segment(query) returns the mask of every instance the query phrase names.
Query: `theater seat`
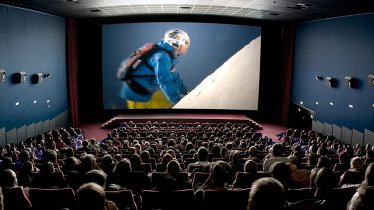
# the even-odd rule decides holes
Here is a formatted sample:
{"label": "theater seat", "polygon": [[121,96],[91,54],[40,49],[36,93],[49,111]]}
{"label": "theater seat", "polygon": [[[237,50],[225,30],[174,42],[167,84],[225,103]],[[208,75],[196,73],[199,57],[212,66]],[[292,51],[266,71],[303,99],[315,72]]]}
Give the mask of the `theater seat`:
{"label": "theater seat", "polygon": [[57,210],[63,208],[67,208],[70,210],[76,210],[78,205],[77,204],[75,197],[74,191],[70,188],[49,189],[37,188],[30,188],[29,191],[29,195],[31,203],[33,207],[33,210]]}
{"label": "theater seat", "polygon": [[31,203],[25,194],[22,187],[11,187],[9,188],[4,188],[2,192],[4,197],[4,201],[3,199],[4,205],[4,210],[30,210],[32,207]]}
{"label": "theater seat", "polygon": [[183,210],[188,210],[195,209],[194,202],[194,194],[192,189],[188,189],[186,190],[166,191],[144,190],[143,189],[142,196],[142,210],[160,209],[169,210],[176,210],[174,209]]}
{"label": "theater seat", "polygon": [[245,188],[247,189],[242,189],[226,191],[206,190],[203,194],[202,205],[200,209],[211,210],[228,210],[226,209],[235,210],[247,210],[250,188]]}
{"label": "theater seat", "polygon": [[119,209],[120,210],[137,210],[137,206],[134,200],[134,198],[131,190],[121,190],[119,191],[105,191],[107,199],[113,201]]}

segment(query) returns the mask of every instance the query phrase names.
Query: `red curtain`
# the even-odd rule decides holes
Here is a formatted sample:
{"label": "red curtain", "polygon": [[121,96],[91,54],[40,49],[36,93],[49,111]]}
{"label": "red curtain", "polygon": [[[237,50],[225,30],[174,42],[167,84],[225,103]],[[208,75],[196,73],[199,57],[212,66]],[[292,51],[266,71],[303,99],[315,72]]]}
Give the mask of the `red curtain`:
{"label": "red curtain", "polygon": [[283,87],[280,118],[283,125],[287,125],[289,115],[289,111],[291,99],[292,83],[292,76],[294,56],[294,39],[295,35],[294,26],[295,25],[291,24],[284,28],[284,68]]}
{"label": "red curtain", "polygon": [[75,19],[67,19],[67,70],[68,86],[69,108],[70,126],[75,127],[79,125],[80,121],[78,101],[78,83],[77,60],[77,28]]}

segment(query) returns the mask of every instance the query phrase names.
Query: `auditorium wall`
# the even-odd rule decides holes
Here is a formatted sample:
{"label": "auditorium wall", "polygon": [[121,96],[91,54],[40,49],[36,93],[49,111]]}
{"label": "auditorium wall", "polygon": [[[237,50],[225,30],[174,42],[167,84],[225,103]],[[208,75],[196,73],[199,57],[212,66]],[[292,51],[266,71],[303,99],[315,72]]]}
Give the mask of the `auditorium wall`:
{"label": "auditorium wall", "polygon": [[[363,14],[365,15],[348,16],[301,23],[297,25],[296,32],[292,95],[292,102],[306,108],[314,113],[313,120],[350,129],[354,129],[360,132],[364,133],[366,129],[374,131],[374,87],[368,85],[368,75],[374,75],[374,14]],[[326,77],[335,78],[331,88]],[[350,89],[346,77],[353,78]]]}
{"label": "auditorium wall", "polygon": [[[2,5],[0,5],[0,68],[5,70],[5,81],[0,81],[0,140],[3,144],[7,135],[14,141],[13,130],[24,133],[28,129],[30,134],[33,129],[35,134],[35,125],[44,124],[44,128],[50,128],[50,122],[57,119],[58,123],[53,123],[52,128],[56,125],[66,125],[68,120],[68,104],[66,70],[66,40],[65,18],[58,17],[23,9]],[[33,81],[33,74],[42,73],[42,83],[37,83]],[[25,82],[20,82],[17,73],[19,72],[26,72],[26,78]]]}

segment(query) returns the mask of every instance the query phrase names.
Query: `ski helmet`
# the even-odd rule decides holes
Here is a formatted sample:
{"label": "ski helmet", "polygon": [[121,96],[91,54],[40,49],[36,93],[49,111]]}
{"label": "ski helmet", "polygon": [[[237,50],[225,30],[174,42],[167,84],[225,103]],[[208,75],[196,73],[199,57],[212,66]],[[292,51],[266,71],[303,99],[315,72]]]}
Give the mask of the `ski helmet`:
{"label": "ski helmet", "polygon": [[190,39],[187,33],[184,31],[180,29],[170,29],[165,33],[164,38],[163,40],[168,43],[173,47],[177,54],[178,55],[182,54],[182,55],[186,53],[188,48],[189,48],[190,43]]}

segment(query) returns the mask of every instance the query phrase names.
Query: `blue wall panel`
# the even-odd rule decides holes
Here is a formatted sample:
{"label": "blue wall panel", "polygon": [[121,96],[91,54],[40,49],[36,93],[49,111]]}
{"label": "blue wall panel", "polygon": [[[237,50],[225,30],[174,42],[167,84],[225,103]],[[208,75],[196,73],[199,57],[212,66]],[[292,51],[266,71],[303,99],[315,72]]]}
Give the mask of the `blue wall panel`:
{"label": "blue wall panel", "polygon": [[[374,130],[374,87],[370,87],[367,83],[369,73],[374,75],[374,14],[361,15],[344,17],[301,23],[297,26],[296,32],[294,69],[292,95],[292,102],[297,103],[303,102],[303,106],[316,112],[314,119],[323,122],[334,124],[363,132],[365,129]],[[333,88],[327,86],[325,80],[316,80],[315,76],[330,77],[337,78],[337,85]],[[357,79],[357,84],[355,88],[350,88],[346,85],[345,76],[350,76]],[[349,108],[350,104],[354,108]]]}
{"label": "blue wall panel", "polygon": [[[52,118],[68,109],[66,70],[66,62],[65,19],[36,12],[0,5],[0,67],[5,69],[6,73],[6,81],[0,84],[0,127],[4,127],[8,130]],[[31,76],[36,73],[48,73],[52,75],[48,78],[45,78],[41,84],[32,84]],[[12,79],[14,74],[24,70],[27,74],[27,79],[25,83],[15,83]]]}

